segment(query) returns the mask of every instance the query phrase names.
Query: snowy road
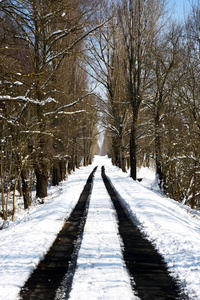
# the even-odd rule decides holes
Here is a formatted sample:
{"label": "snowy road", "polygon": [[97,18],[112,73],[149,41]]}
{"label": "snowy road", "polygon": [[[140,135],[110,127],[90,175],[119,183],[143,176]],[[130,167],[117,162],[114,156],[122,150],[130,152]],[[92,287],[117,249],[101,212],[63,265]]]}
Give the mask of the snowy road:
{"label": "snowy road", "polygon": [[23,287],[18,298],[25,300],[43,300],[62,299],[63,293],[68,294],[70,290],[73,276],[76,265],[78,250],[79,250],[87,214],[89,204],[89,200],[92,189],[92,184],[94,175],[96,168],[93,171],[89,176],[83,190],[80,195],[79,199],[69,218],[67,218],[62,229],[58,234],[53,244],[43,259],[31,275],[26,283]]}
{"label": "snowy road", "polygon": [[128,300],[139,299],[133,295],[129,276],[124,266],[123,256],[121,250],[119,234],[116,222],[116,214],[101,177],[101,168],[98,168],[95,177],[88,215],[84,231],[82,244],[79,252],[77,266],[72,287],[72,291],[70,295],[70,300],[100,299],[113,300],[122,300],[122,294],[124,299]]}
{"label": "snowy road", "polygon": [[[135,299],[130,284],[129,278],[125,269],[120,248],[120,241],[117,231],[117,224],[112,205],[107,194],[100,188],[103,183],[100,177],[100,166],[105,165],[106,172],[121,197],[121,200],[131,215],[138,220],[139,227],[146,236],[153,243],[164,258],[172,275],[180,280],[181,287],[190,300],[200,300],[200,215],[198,211],[192,210],[185,206],[170,199],[164,197],[156,191],[150,190],[149,187],[153,188],[153,180],[152,176],[147,177],[150,171],[146,169],[140,177],[144,177],[142,183],[134,182],[128,175],[123,173],[116,167],[112,166],[110,159],[103,157],[95,157],[93,165],[85,168],[81,168],[68,177],[67,181],[62,183],[59,188],[52,188],[49,192],[50,196],[45,200],[45,204],[32,207],[29,211],[24,212],[18,208],[15,221],[8,223],[8,227],[0,231],[0,300],[16,300],[20,289],[38,262],[44,255],[56,237],[56,233],[61,229],[65,219],[76,205],[78,198],[89,175],[97,164],[99,168],[96,177],[91,204],[91,211],[88,216],[83,242],[79,255],[78,266],[73,283],[73,289],[70,295],[71,299],[104,300],[110,299],[111,290],[115,292],[117,297],[125,293],[124,299]],[[76,298],[80,288],[85,298]],[[116,264],[113,273],[112,263]],[[112,299],[120,299],[114,298],[112,292]],[[117,271],[120,270],[120,277]]]}
{"label": "snowy road", "polygon": [[[139,299],[139,297],[144,300],[157,298],[157,300],[166,299],[179,299],[179,288],[169,275],[162,258],[147,240],[143,238],[138,229],[129,218],[121,205],[117,195],[113,189],[111,184],[104,172],[104,167],[99,167],[97,171],[92,186],[92,178],[96,167],[89,177],[87,182],[76,206],[62,230],[59,234],[47,255],[31,276],[26,284],[23,288],[20,299],[27,300],[31,300],[46,299],[51,300],[55,298],[56,300],[67,299],[81,300],[88,299],[96,299],[98,290],[98,299],[112,299],[121,300],[122,295],[127,299]],[[88,202],[88,197],[91,192],[90,202],[88,209],[88,216],[84,212]],[[87,216],[86,220],[86,224],[84,228],[85,221],[81,222],[83,215]],[[81,243],[77,244],[77,236],[81,232],[79,239]],[[73,278],[72,291],[69,297],[71,283]],[[78,262],[77,255],[72,253],[78,253]]]}

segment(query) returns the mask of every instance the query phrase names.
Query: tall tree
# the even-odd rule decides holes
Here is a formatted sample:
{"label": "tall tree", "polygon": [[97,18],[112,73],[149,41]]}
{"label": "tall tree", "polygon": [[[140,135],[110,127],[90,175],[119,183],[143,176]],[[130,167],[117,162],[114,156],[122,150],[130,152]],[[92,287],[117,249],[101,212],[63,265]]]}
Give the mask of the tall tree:
{"label": "tall tree", "polygon": [[119,3],[119,10],[118,15],[120,20],[121,28],[123,35],[126,52],[125,60],[127,72],[127,83],[130,103],[132,108],[132,121],[130,141],[130,157],[131,177],[136,180],[137,159],[136,155],[137,151],[137,130],[138,116],[141,103],[145,97],[145,92],[149,83],[150,73],[149,63],[151,44],[155,39],[159,31],[160,23],[160,19],[163,13],[165,1],[155,0],[121,0]]}
{"label": "tall tree", "polygon": [[146,99],[146,103],[148,104],[152,111],[154,122],[155,153],[156,173],[158,178],[158,182],[161,188],[166,182],[166,176],[163,169],[162,148],[162,139],[164,135],[162,128],[162,120],[165,116],[163,117],[165,102],[169,100],[176,87],[179,83],[182,75],[180,71],[180,76],[176,76],[180,70],[180,57],[179,53],[182,51],[181,47],[181,43],[182,31],[181,27],[174,24],[158,41],[155,40],[151,47],[152,51],[151,65],[152,73],[152,78],[153,82],[150,86],[149,93],[152,96],[148,99]]}
{"label": "tall tree", "polygon": [[125,82],[126,73],[125,69],[126,69],[123,58],[124,48],[118,21],[116,17],[116,5],[113,0],[106,3],[101,3],[101,13],[96,15],[96,20],[108,20],[105,25],[100,28],[95,34],[87,39],[87,45],[89,54],[87,58],[87,64],[88,62],[91,77],[97,81],[101,85],[102,85],[105,91],[105,100],[101,95],[99,98],[99,110],[104,116],[102,120],[103,125],[106,130],[106,134],[110,135],[112,142],[110,151],[113,163],[119,166],[124,171],[126,171],[125,155],[126,151],[126,139],[128,130],[130,115],[129,111],[130,111],[129,103],[127,99],[127,90]]}

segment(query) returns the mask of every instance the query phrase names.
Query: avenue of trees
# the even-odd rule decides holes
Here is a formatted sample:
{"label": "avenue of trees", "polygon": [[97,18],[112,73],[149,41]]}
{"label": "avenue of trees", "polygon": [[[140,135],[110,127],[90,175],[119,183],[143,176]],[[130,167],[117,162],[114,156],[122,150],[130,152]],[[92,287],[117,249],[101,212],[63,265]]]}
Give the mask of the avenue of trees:
{"label": "avenue of trees", "polygon": [[14,219],[15,207],[15,193],[18,188],[23,195],[25,209],[31,205],[32,187],[36,187],[36,195],[40,200],[47,196],[47,187],[50,180],[55,185],[65,178],[66,173],[78,167],[83,162],[86,166],[91,159],[95,144],[97,117],[97,112],[92,109],[95,97],[89,86],[88,75],[83,71],[86,67],[84,62],[81,58],[84,54],[83,41],[86,36],[93,33],[100,25],[93,22],[92,13],[96,5],[95,1],[41,0],[9,0],[0,2],[0,95],[0,128],[1,152],[0,165],[2,217],[6,219],[8,215],[8,202],[10,191],[13,191],[13,209],[12,214]]}
{"label": "avenue of trees", "polygon": [[[133,179],[137,181],[137,167],[155,165],[159,185],[165,194],[194,208],[200,206],[200,98],[200,3],[191,6],[190,15],[181,23],[171,21],[165,0],[113,0],[107,1],[89,0],[1,0],[0,5],[0,163],[0,191],[1,217],[6,220],[10,212],[14,220],[16,191],[23,195],[25,210],[32,204],[32,190],[36,189],[36,195],[41,203],[47,195],[48,184],[58,185],[65,176],[81,164],[88,165],[92,160],[93,155],[99,151],[97,142],[99,122],[105,131],[102,151],[111,157],[113,163],[121,168],[124,172],[128,171]],[[12,211],[9,211],[8,201],[11,194],[13,198]],[[96,85],[102,88],[103,92],[95,94]]]}
{"label": "avenue of trees", "polygon": [[118,1],[111,1],[106,11],[115,16],[95,35],[96,41],[90,36],[90,49],[93,59],[90,63],[93,68],[93,76],[106,88],[107,98],[99,101],[99,107],[103,106],[105,111],[103,123],[106,129],[106,133],[103,148],[103,153],[109,153],[114,163],[125,171],[129,168],[132,179],[137,180],[137,167],[155,165],[158,183],[165,194],[194,208],[200,206],[200,129],[199,125],[200,119],[200,83],[199,79],[200,69],[200,3],[190,2],[190,14],[181,22],[174,21],[170,17],[166,0],[120,0]]}

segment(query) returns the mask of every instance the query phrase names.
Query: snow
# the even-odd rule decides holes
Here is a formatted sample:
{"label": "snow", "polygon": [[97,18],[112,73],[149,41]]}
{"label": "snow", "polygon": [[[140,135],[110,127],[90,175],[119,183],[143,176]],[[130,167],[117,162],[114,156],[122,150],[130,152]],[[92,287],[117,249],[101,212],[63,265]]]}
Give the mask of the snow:
{"label": "snow", "polygon": [[[155,246],[163,256],[167,264],[172,275],[180,281],[181,286],[189,297],[189,299],[195,300],[200,299],[200,214],[198,211],[192,210],[188,207],[173,200],[168,198],[166,198],[159,193],[146,188],[142,183],[134,182],[128,175],[123,173],[117,168],[108,163],[107,162],[106,173],[111,180],[113,185],[117,190],[120,195],[124,205],[131,216],[136,217],[140,225],[139,226],[146,236]],[[155,179],[152,177],[152,187],[155,187]],[[149,187],[149,178],[147,181]]]}
{"label": "snow", "polygon": [[44,204],[42,205],[32,207],[30,210],[23,213],[16,212],[16,217],[13,223],[9,224],[7,228],[0,230],[0,278],[4,280],[0,280],[0,299],[7,300],[16,299],[21,287],[22,287],[35,267],[45,254],[55,239],[56,235],[61,229],[64,223],[64,219],[67,218],[77,202],[88,177],[93,167],[88,168],[82,168],[68,177],[67,181],[63,182],[59,187],[53,188],[50,190],[48,199],[46,199]]}
{"label": "snow", "polygon": [[0,97],[0,101],[14,101],[25,102],[25,103],[29,102],[33,104],[43,106],[47,104],[52,102],[57,103],[57,101],[53,98],[50,97],[45,100],[41,101],[32,99],[28,97],[22,96],[12,97],[8,95],[3,95]]}
{"label": "snow", "polygon": [[39,261],[43,257],[54,240],[58,231],[62,228],[64,221],[75,206],[85,183],[89,175],[95,166],[99,166],[96,172],[89,210],[79,254],[77,267],[69,300],[102,299],[121,299],[121,295],[126,299],[137,299],[131,289],[129,277],[125,268],[120,246],[121,242],[118,233],[115,213],[100,176],[100,167],[104,164],[106,173],[121,197],[122,202],[131,216],[136,217],[140,228],[163,256],[172,275],[180,280],[180,284],[191,300],[200,299],[200,213],[184,205],[163,196],[156,187],[154,173],[149,169],[141,169],[138,176],[143,178],[142,182],[135,182],[130,178],[128,173],[124,173],[118,168],[111,165],[111,160],[106,157],[96,156],[92,165],[88,167],[83,167],[77,170],[71,175],[58,187],[52,187],[49,191],[49,195],[43,205],[34,205],[28,212],[17,208],[15,222],[7,222],[7,227],[0,231],[0,300],[15,300],[21,288]]}
{"label": "snow", "polygon": [[19,81],[15,81],[14,84],[17,85],[23,85],[23,83]]}
{"label": "snow", "polygon": [[129,276],[124,266],[123,257],[121,249],[121,243],[119,236],[115,212],[101,177],[101,169],[98,167],[95,177],[88,215],[84,231],[82,244],[79,252],[77,264],[77,269],[75,273],[70,300],[87,299],[110,299],[121,300],[122,295],[127,300],[139,299],[133,295]]}

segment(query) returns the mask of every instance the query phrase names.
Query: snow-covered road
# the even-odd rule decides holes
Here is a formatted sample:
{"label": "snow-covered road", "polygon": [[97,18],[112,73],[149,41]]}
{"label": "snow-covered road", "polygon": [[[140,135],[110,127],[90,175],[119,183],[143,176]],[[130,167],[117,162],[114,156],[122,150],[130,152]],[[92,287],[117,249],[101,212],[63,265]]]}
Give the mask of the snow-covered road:
{"label": "snow-covered road", "polygon": [[[147,172],[141,176],[145,178],[142,183],[134,182],[128,175],[123,173],[117,167],[113,167],[109,158],[96,156],[92,166],[81,168],[68,177],[67,181],[62,183],[60,187],[50,189],[49,196],[43,205],[34,206],[28,211],[24,212],[18,209],[15,221],[9,223],[7,228],[0,230],[0,300],[16,300],[20,290],[30,273],[49,248],[63,224],[65,219],[70,213],[77,202],[84,185],[89,175],[95,166],[99,166],[96,176],[89,214],[85,229],[83,242],[79,253],[78,268],[74,278],[73,289],[71,293],[71,299],[100,299],[104,300],[111,299],[111,290],[113,299],[118,299],[118,293],[125,294],[124,299],[134,299],[134,295],[130,290],[130,282],[124,267],[121,251],[119,247],[120,243],[117,233],[117,225],[112,206],[105,190],[101,188],[102,181],[99,177],[100,167],[104,165],[108,176],[119,193],[126,208],[138,219],[140,228],[153,243],[164,258],[173,276],[179,278],[182,287],[191,300],[200,300],[200,213],[163,196],[157,192],[143,186],[147,183],[150,187],[149,182],[154,183],[152,178],[146,179]],[[116,298],[113,297],[113,291],[116,291]],[[81,292],[80,298],[76,295]]]}
{"label": "snow-covered road", "polygon": [[87,220],[85,226],[82,244],[78,255],[77,268],[74,278],[74,282],[72,286],[72,291],[70,295],[70,300],[102,299],[121,300],[123,295],[124,299],[128,300],[139,299],[133,295],[129,276],[125,268],[120,243],[118,229],[116,225],[116,217],[114,209],[101,177],[101,168],[99,167],[96,172],[94,182],[93,189],[90,201],[90,205]]}

